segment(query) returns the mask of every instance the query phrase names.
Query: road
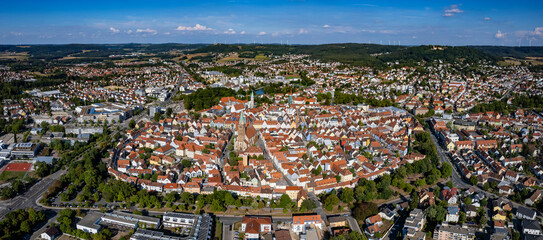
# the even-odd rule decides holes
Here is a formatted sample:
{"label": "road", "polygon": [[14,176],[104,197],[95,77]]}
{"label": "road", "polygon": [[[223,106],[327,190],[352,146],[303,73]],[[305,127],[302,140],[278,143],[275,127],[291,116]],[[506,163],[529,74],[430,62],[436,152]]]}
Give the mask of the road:
{"label": "road", "polygon": [[451,180],[455,186],[462,188],[468,188],[472,187],[472,185],[465,182],[463,178],[461,176],[457,171],[455,164],[453,164],[450,160],[449,156],[445,153],[439,144],[438,140],[437,139],[434,135],[435,134],[430,133],[432,141],[436,147],[438,155],[442,163],[443,162],[447,162],[452,165],[453,171],[451,176]]}
{"label": "road", "polygon": [[60,170],[40,180],[32,186],[26,191],[22,194],[12,199],[0,202],[0,219],[4,217],[8,212],[19,209],[26,209],[33,208],[37,210],[41,210],[44,208],[37,204],[38,199],[48,190],[48,187],[52,185],[55,181],[61,179],[59,178],[67,172],[64,170]]}
{"label": "road", "polygon": [[[438,154],[442,162],[446,162],[450,163],[453,169],[452,173],[451,180],[455,186],[462,188],[473,188],[476,192],[480,192],[484,194],[488,199],[493,199],[502,198],[494,194],[484,190],[477,186],[474,186],[469,183],[459,174],[455,164],[450,161],[450,157],[444,152],[439,143],[436,137],[432,134],[430,134],[432,140],[436,146]],[[521,206],[531,208],[526,206],[527,205],[517,203],[513,201],[507,199],[507,202],[511,202],[513,208],[517,208]],[[536,209],[530,208],[533,210],[537,212],[538,217],[543,217],[542,213]]]}

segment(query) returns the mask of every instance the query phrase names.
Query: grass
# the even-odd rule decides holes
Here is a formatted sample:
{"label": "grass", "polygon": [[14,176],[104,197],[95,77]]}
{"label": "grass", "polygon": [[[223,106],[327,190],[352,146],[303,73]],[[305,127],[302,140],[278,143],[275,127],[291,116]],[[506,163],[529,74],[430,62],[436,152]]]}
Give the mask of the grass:
{"label": "grass", "polygon": [[258,60],[267,60],[268,58],[264,55],[258,55],[253,59]]}
{"label": "grass", "polygon": [[0,175],[0,182],[6,182],[17,179],[22,180],[26,172],[10,171],[5,171],[1,174]]}
{"label": "grass", "polygon": [[22,60],[26,60],[28,57],[28,53],[24,52],[18,52],[16,53],[0,53],[0,59],[7,59]]}
{"label": "grass", "polygon": [[221,222],[217,220],[216,226],[215,229],[215,239],[217,239],[221,240],[222,238],[222,222]]}

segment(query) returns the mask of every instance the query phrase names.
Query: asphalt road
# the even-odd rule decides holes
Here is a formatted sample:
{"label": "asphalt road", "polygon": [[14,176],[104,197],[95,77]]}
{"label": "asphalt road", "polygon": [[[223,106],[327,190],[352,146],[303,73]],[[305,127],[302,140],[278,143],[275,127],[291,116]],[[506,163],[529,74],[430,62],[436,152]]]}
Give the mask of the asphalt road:
{"label": "asphalt road", "polygon": [[64,170],[60,170],[40,180],[36,183],[29,189],[22,194],[12,199],[0,202],[0,219],[4,217],[8,212],[19,209],[26,209],[33,208],[37,210],[44,209],[37,204],[38,199],[47,191],[49,186],[50,186],[63,175],[67,172]]}
{"label": "asphalt road", "polygon": [[450,163],[453,169],[452,175],[451,176],[451,180],[455,186],[462,188],[468,188],[472,187],[472,185],[465,182],[464,180],[458,172],[456,166],[451,162],[449,157],[443,150],[439,144],[438,140],[437,139],[434,135],[435,134],[430,133],[432,141],[436,147],[438,155],[440,158],[441,162],[446,162]]}

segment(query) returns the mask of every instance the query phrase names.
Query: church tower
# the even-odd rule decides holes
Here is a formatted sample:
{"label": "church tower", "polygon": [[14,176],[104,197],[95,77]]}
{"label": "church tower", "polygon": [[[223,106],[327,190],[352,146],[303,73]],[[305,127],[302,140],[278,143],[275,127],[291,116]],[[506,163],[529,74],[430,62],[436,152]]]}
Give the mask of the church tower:
{"label": "church tower", "polygon": [[250,104],[249,108],[254,108],[255,107],[254,98],[254,92],[252,92],[251,95]]}
{"label": "church tower", "polygon": [[244,116],[244,112],[242,111],[240,115],[240,118],[238,122],[237,136],[236,141],[234,145],[234,147],[236,151],[240,150],[244,148],[246,136],[245,129],[246,120]]}

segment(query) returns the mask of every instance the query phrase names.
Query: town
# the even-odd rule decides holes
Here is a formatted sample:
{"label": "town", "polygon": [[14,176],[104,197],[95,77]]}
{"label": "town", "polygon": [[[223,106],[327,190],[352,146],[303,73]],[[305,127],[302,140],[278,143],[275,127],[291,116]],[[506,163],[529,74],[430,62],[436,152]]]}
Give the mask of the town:
{"label": "town", "polygon": [[[0,81],[2,85],[0,151],[0,230],[5,239],[209,239],[498,239],[541,239],[543,159],[543,74],[523,65],[504,65],[486,57],[473,62],[436,60],[416,62],[415,66],[389,60],[380,68],[314,58],[310,53],[280,53],[277,46],[245,45],[233,49],[228,45],[216,44],[179,50],[179,55],[167,57],[143,50],[129,52],[125,55],[109,55],[102,60],[89,63],[68,60],[62,64],[44,65],[42,69],[21,69],[8,62],[0,67]],[[429,55],[446,50],[447,46],[419,46]]]}

